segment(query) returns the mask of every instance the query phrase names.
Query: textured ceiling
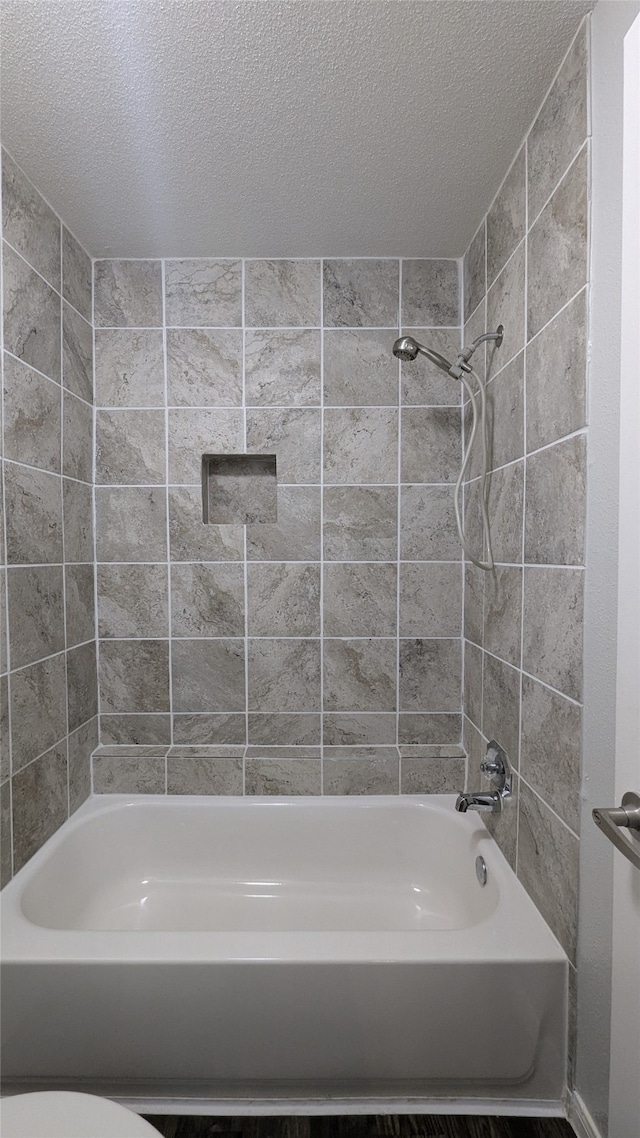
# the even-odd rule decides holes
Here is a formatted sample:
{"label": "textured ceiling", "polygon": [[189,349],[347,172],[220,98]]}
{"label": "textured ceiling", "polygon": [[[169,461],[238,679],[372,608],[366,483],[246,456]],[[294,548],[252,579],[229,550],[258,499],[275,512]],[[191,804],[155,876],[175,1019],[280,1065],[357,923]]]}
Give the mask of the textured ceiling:
{"label": "textured ceiling", "polygon": [[2,0],[2,141],[93,255],[131,256],[243,255],[247,256],[366,255],[458,256],[462,253],[501,180],[591,0],[107,0]]}

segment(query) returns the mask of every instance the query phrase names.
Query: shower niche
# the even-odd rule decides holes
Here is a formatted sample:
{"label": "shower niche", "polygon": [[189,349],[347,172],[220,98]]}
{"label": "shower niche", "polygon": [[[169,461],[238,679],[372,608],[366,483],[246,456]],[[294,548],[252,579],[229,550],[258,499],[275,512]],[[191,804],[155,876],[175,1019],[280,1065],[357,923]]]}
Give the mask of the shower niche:
{"label": "shower niche", "polygon": [[259,523],[275,523],[277,519],[277,485],[276,456],[272,454],[204,454],[202,458],[202,483],[203,523],[214,525],[245,525]]}

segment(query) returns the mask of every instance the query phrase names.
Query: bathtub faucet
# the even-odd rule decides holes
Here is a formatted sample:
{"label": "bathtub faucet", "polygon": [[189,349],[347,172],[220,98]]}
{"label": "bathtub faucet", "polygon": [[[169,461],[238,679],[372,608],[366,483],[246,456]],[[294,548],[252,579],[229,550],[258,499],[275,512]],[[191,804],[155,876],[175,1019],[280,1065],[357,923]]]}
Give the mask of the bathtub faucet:
{"label": "bathtub faucet", "polygon": [[456,811],[464,813],[468,811],[500,813],[502,809],[502,800],[511,795],[512,777],[506,754],[495,740],[488,742],[485,760],[480,765],[480,769],[489,779],[493,786],[492,790],[485,792],[463,792],[458,795],[455,805]]}

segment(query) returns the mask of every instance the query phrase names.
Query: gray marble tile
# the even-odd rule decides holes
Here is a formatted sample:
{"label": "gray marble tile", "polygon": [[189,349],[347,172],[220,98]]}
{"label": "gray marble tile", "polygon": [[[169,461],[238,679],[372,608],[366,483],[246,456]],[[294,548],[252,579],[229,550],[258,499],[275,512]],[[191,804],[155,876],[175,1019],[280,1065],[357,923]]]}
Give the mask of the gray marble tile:
{"label": "gray marble tile", "polygon": [[559,940],[571,961],[575,962],[576,950],[579,855],[579,841],[554,816],[540,799],[525,785],[521,785],[518,840],[518,877]]}
{"label": "gray marble tile", "polygon": [[323,738],[325,746],[347,746],[395,744],[396,735],[396,716],[392,713],[328,713],[323,716]]}
{"label": "gray marble tile", "polygon": [[62,353],[62,377],[65,388],[89,403],[93,403],[93,330],[91,325],[65,302],[62,307],[63,336]]}
{"label": "gray marble tile", "polygon": [[56,289],[60,289],[60,220],[21,170],[4,150],[2,156],[2,219],[4,238]]}
{"label": "gray marble tile", "polygon": [[396,750],[395,754],[372,755],[365,757],[327,757],[326,752],[323,762],[323,793],[327,795],[380,795],[397,794],[399,787],[399,760]]}
{"label": "gray marble tile", "polygon": [[169,405],[206,407],[204,406],[238,406],[242,404],[242,335],[241,330],[189,328],[167,330],[167,396]]}
{"label": "gray marble tile", "polygon": [[94,261],[94,317],[96,327],[162,327],[162,285],[161,262],[157,260],[104,259]]}
{"label": "gray marble tile", "polygon": [[398,496],[396,488],[349,487],[326,487],[323,492],[324,514],[323,518],[324,556],[325,560],[394,560],[397,556],[397,502]]}
{"label": "gray marble tile", "polygon": [[172,663],[173,709],[177,712],[237,712],[245,710],[245,666],[244,641],[239,639],[193,640],[174,640],[172,644]]}
{"label": "gray marble tile", "polygon": [[484,652],[483,663],[483,706],[482,729],[484,736],[488,739],[495,739],[505,751],[512,767],[518,769],[519,763],[520,677],[520,671]]}
{"label": "gray marble tile", "polygon": [[553,809],[576,833],[580,830],[580,757],[582,733],[582,709],[524,675],[522,690],[522,719],[521,772],[524,778],[543,799],[552,805]]}
{"label": "gray marble tile", "polygon": [[[489,468],[497,468],[522,457],[524,450],[524,426],[525,410],[524,387],[524,352],[520,352],[486,387],[491,425],[492,455]],[[480,447],[475,451],[480,456]]]}
{"label": "gray marble tile", "polygon": [[277,484],[275,455],[209,455],[203,456],[203,521],[207,524],[235,524],[274,523],[277,519]]}
{"label": "gray marble tile", "polygon": [[3,275],[4,343],[5,349],[39,371],[59,382],[61,377],[61,298],[21,257],[5,244],[3,250]]}
{"label": "gray marble tile", "polygon": [[92,274],[91,259],[68,229],[63,224],[62,229],[62,292],[65,299],[88,321],[92,321]]}
{"label": "gray marble tile", "polygon": [[121,744],[150,745],[169,744],[171,737],[170,715],[154,714],[128,714],[110,715],[100,714],[100,731],[102,742],[106,744]]}
{"label": "gray marble tile", "polygon": [[168,615],[168,574],[166,565],[144,564],[103,564],[97,566],[98,634],[104,638],[167,638],[169,634]]}
{"label": "gray marble tile", "polygon": [[324,326],[329,327],[392,327],[398,324],[399,290],[399,264],[398,260],[350,259],[325,260],[323,264],[324,290]]}
{"label": "gray marble tile", "polygon": [[517,563],[522,561],[522,520],[524,485],[524,462],[516,462],[491,475],[489,498],[489,516],[491,528],[494,558],[496,562]]}
{"label": "gray marble tile", "polygon": [[124,329],[95,329],[95,367],[96,401],[99,406],[110,407],[160,407],[164,405],[164,375],[163,334],[161,330],[151,329],[134,330]]}
{"label": "gray marble tile", "polygon": [[310,713],[288,714],[269,713],[261,714],[256,713],[248,715],[248,740],[251,745],[270,746],[310,746],[319,745],[321,740],[321,718],[319,714]]}
{"label": "gray marble tile", "polygon": [[67,562],[93,562],[94,555],[92,501],[92,488],[86,484],[62,479],[62,497],[64,524],[64,538],[65,558]]}
{"label": "gray marble tile", "polygon": [[463,277],[464,315],[465,321],[473,313],[486,293],[486,229],[484,220],[479,229],[472,240],[463,259]]}
{"label": "gray marble tile", "polygon": [[321,509],[321,491],[319,487],[293,486],[278,488],[277,493],[277,519],[275,523],[250,525],[246,526],[247,559],[255,561],[272,561],[285,560],[314,561],[320,559]]}
{"label": "gray marble tile", "polygon": [[144,755],[136,756],[96,755],[92,759],[94,794],[120,793],[131,794],[165,794],[165,758]]}
{"label": "gray marble tile", "polygon": [[0,784],[0,888],[4,888],[12,876],[12,859],[13,855],[12,846],[11,787],[9,781]]}
{"label": "gray marble tile", "polygon": [[259,640],[253,639],[248,641],[248,679],[249,689],[248,708],[250,712],[276,712],[317,711],[320,704],[320,640],[291,640],[281,639]]}
{"label": "gray marble tile", "polygon": [[525,569],[523,665],[524,670],[573,699],[580,700],[582,689],[583,584],[583,571],[579,569],[550,568]]}
{"label": "gray marble tile", "polygon": [[324,565],[324,635],[338,637],[358,637],[396,636],[397,631],[397,566],[393,564],[345,564],[337,563]]}
{"label": "gray marble tile", "polygon": [[7,586],[9,606],[9,636],[12,668],[18,668],[62,651],[64,647],[63,571],[61,566],[36,566],[28,568],[16,568],[7,570]]}
{"label": "gray marble tile", "polygon": [[179,714],[173,716],[174,736],[174,742],[178,744],[244,744],[246,740],[246,719],[244,714],[225,713],[215,714]]}
{"label": "gray marble tile", "polygon": [[321,758],[312,759],[294,758],[246,758],[245,763],[245,795],[319,795],[321,791]]}
{"label": "gray marble tile", "polygon": [[96,483],[101,484],[164,485],[166,480],[166,439],[165,412],[161,410],[118,410],[99,410],[96,415]]}
{"label": "gray marble tile", "polygon": [[167,760],[167,794],[224,795],[243,795],[243,758],[174,757],[169,756]]}
{"label": "gray marble tile", "polygon": [[62,503],[60,478],[48,473],[6,463],[5,470],[7,564],[44,563],[62,563]]}
{"label": "gray marble tile", "polygon": [[[401,364],[401,403],[406,406],[449,406],[458,405],[461,401],[461,385],[421,354],[413,361]],[[461,337],[459,328],[421,328],[402,329],[402,334],[409,334],[426,346],[432,349],[452,362],[459,354]]]}
{"label": "gray marble tile", "polygon": [[0,784],[9,778],[11,770],[9,716],[9,703],[8,676],[3,674],[0,678]]}
{"label": "gray marble tile", "polygon": [[453,501],[453,487],[408,485],[401,488],[400,555],[403,560],[453,560],[461,556],[461,548],[456,528]]}
{"label": "gray marble tile", "polygon": [[278,484],[289,484],[320,483],[321,423],[321,412],[315,409],[297,409],[276,410],[259,408],[246,411],[246,441],[248,453],[276,453]]}
{"label": "gray marble tile", "polygon": [[245,324],[250,327],[317,326],[321,323],[321,260],[294,260],[274,259],[270,260],[246,260],[245,265]]}
{"label": "gray marble tile", "polygon": [[246,749],[245,758],[249,759],[258,758],[296,758],[317,759],[321,758],[321,746],[293,746],[289,745],[273,746],[249,745]]}
{"label": "gray marble tile", "polygon": [[242,279],[241,262],[237,260],[198,259],[170,260],[165,263],[166,325],[181,326],[237,327],[242,324]]}
{"label": "gray marble tile", "polygon": [[12,675],[10,692],[12,761],[14,773],[60,740],[67,732],[65,658],[61,654],[26,668]]}
{"label": "gray marble tile", "polygon": [[68,730],[72,731],[98,714],[98,686],[95,642],[92,641],[67,652],[67,688],[68,710]]}
{"label": "gray marble tile", "polygon": [[254,564],[247,565],[247,588],[248,636],[284,637],[289,636],[315,636],[320,634],[320,565],[275,563],[269,564]]}
{"label": "gray marble tile", "polygon": [[465,565],[464,603],[464,634],[465,638],[479,645],[483,644],[484,623],[485,573],[467,561]]}
{"label": "gray marble tile", "polygon": [[478,730],[482,730],[482,683],[483,653],[480,647],[467,641],[464,646],[464,667],[463,706],[465,714]]}
{"label": "gray marble tile", "polygon": [[324,353],[323,357],[324,397],[325,406],[375,406],[398,405],[398,363],[391,351],[397,330],[332,329],[324,332]]}
{"label": "gray marble tile", "polygon": [[69,806],[70,815],[74,813],[91,794],[91,756],[97,745],[98,739],[98,719],[94,717],[69,735],[68,742]]}
{"label": "gray marble tile", "polygon": [[243,412],[239,409],[217,409],[195,410],[188,407],[168,411],[169,437],[169,481],[173,484],[199,484],[202,476],[202,455],[206,453],[220,454],[240,453],[244,451],[244,433]]}
{"label": "gray marble tile", "polygon": [[587,136],[587,26],[583,25],[573,44],[528,136],[529,220],[531,224],[550,195]]}
{"label": "gray marble tile", "polygon": [[450,326],[459,324],[459,269],[457,260],[437,259],[405,259],[402,263],[402,305],[401,322],[410,326]]}
{"label": "gray marble tile", "polygon": [[535,450],[583,427],[586,423],[586,290],[569,304],[527,347],[527,444],[530,451]]}
{"label": "gray marble tile", "polygon": [[527,459],[525,521],[525,561],[529,563],[564,564],[582,565],[584,558],[586,487],[586,436],[574,436]]}
{"label": "gray marble tile", "polygon": [[460,635],[462,616],[462,569],[461,564],[405,563],[400,565],[399,626],[399,635],[403,637],[447,637]]}
{"label": "gray marble tile", "polygon": [[241,564],[226,563],[218,564],[201,564],[173,564],[171,571],[171,635],[181,637],[236,637],[245,635],[244,586],[244,570]]}
{"label": "gray marble tile", "polygon": [[399,648],[399,706],[402,711],[434,711],[452,712],[459,711],[461,706],[462,669],[461,641],[452,639],[402,639]]}
{"label": "gray marble tile", "polygon": [[94,568],[92,564],[65,565],[65,596],[66,642],[68,648],[95,638]]}
{"label": "gray marble tile", "polygon": [[321,401],[321,382],[320,369],[321,347],[321,333],[314,329],[257,329],[245,331],[245,379],[246,403],[250,406],[319,406]]}
{"label": "gray marble tile", "polygon": [[14,872],[18,871],[41,847],[44,843],[67,819],[67,763],[66,744],[54,748],[16,775],[12,781],[12,811],[14,858]]}
{"label": "gray marble tile", "polygon": [[467,756],[467,781],[465,789],[472,791],[481,790],[483,777],[479,769],[480,763],[484,760],[486,749],[486,742],[479,731],[465,714],[463,718],[463,746]]}
{"label": "gray marble tile", "polygon": [[[7,656],[7,627],[6,582],[7,572],[3,566],[0,570],[0,675],[9,670]],[[1,775],[0,776],[0,781],[3,781]]]}
{"label": "gray marble tile", "polygon": [[588,153],[585,148],[580,154],[563,179],[531,230],[528,239],[528,335],[531,339],[585,284],[587,276],[588,234],[588,186],[589,168]]}
{"label": "gray marble tile", "polygon": [[324,413],[324,482],[346,484],[391,483],[397,481],[398,413],[395,409],[373,408],[328,409]]}
{"label": "gray marble tile", "polygon": [[96,754],[101,757],[127,757],[132,758],[144,756],[159,757],[165,758],[171,748],[165,745],[110,745],[101,743],[96,750]]}
{"label": "gray marble tile", "polygon": [[93,483],[93,407],[65,391],[63,405],[63,472],[65,476],[89,483]]}
{"label": "gray marble tile", "polygon": [[434,407],[426,408],[403,408],[401,415],[401,480],[406,483],[439,483],[456,482],[462,461],[461,426],[461,416],[459,408]]}
{"label": "gray marble tile", "polygon": [[335,640],[324,638],[324,710],[357,712],[392,711],[396,710],[396,670],[397,642],[393,639],[348,639]]}
{"label": "gray marble tile", "polygon": [[435,758],[456,759],[465,758],[465,748],[460,744],[452,744],[442,745],[425,744],[421,745],[403,745],[399,747],[399,750],[401,758]]}
{"label": "gray marble tile", "polygon": [[116,561],[123,562],[137,561],[152,562],[167,561],[166,495],[164,489],[144,487],[103,487],[96,490],[97,561],[102,562]]}
{"label": "gray marble tile", "polygon": [[437,756],[411,757],[403,755],[401,759],[401,781],[400,788],[402,794],[439,794],[460,792],[464,786],[466,765],[464,758],[439,757]]}
{"label": "gray marble tile", "polygon": [[244,542],[243,527],[239,525],[204,525],[203,519],[202,487],[170,487],[168,496],[169,512],[169,533],[171,561],[238,561],[243,559]]}
{"label": "gray marble tile", "polygon": [[503,341],[500,346],[490,344],[487,349],[487,360],[491,373],[495,374],[514,356],[525,346],[525,275],[526,257],[525,244],[523,240],[489,289],[487,296],[487,326],[490,331],[495,331],[501,323],[504,327]]}
{"label": "gray marble tile", "polygon": [[501,187],[497,196],[487,215],[487,276],[488,284],[492,283],[526,233],[526,156],[524,145],[516,158]]}
{"label": "gray marble tile", "polygon": [[486,575],[484,602],[484,635],[483,646],[489,651],[518,668],[520,664],[522,597],[522,572],[520,568],[499,566]]}
{"label": "gray marble tile", "polygon": [[442,713],[401,713],[398,717],[398,740],[400,744],[409,745],[443,745],[457,743],[461,737],[462,727],[460,714]]}
{"label": "gray marble tile", "polygon": [[46,378],[11,356],[4,356],[4,454],[9,459],[56,473],[60,472],[61,426],[61,393],[58,384]]}
{"label": "gray marble tile", "polygon": [[103,640],[100,644],[99,674],[101,711],[105,713],[140,712],[165,712],[169,710],[169,646],[167,641],[157,640]]}
{"label": "gray marble tile", "polygon": [[245,745],[213,745],[174,745],[169,748],[167,756],[173,758],[243,758],[246,750]]}

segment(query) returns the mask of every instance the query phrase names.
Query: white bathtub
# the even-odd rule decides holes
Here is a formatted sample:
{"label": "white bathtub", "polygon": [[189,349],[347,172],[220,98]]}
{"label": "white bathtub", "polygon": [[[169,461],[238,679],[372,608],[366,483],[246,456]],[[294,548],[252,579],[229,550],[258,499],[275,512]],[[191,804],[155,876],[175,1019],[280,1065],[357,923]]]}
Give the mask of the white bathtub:
{"label": "white bathtub", "polygon": [[[518,1103],[558,1113],[565,1085],[567,959],[477,816],[455,814],[452,795],[415,798],[233,799],[104,796],[87,801],[8,885],[1,896],[3,960],[2,1067],[6,1090],[58,1087],[90,1090],[150,1106],[221,1110],[227,1105],[305,1102],[371,1102],[449,1099]],[[484,888],[476,878],[475,859],[481,853],[489,870]]]}

